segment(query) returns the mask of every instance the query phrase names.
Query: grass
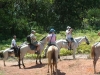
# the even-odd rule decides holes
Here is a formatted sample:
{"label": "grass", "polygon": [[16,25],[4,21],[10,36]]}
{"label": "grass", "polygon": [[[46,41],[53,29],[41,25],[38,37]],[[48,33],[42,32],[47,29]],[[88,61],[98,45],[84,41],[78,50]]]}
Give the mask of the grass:
{"label": "grass", "polygon": [[[77,49],[76,53],[78,54],[82,53],[83,54],[89,54],[91,50],[91,47],[92,45],[100,40],[100,36],[97,35],[98,31],[92,30],[75,30],[74,29],[73,34],[74,39],[76,37],[83,36],[87,36],[90,42],[90,45],[87,45],[83,43],[80,45],[79,46]],[[7,39],[9,40],[2,40],[2,43],[0,43],[0,50],[3,50],[10,47],[11,41],[11,39]],[[61,56],[70,55],[72,54],[72,51],[68,51],[68,50],[62,48],[60,51],[60,54]],[[57,40],[61,39],[65,39],[66,35],[65,37],[65,31],[61,31],[55,35],[57,35]],[[36,32],[37,40],[39,40],[43,37],[47,35],[47,33],[41,34],[37,33]],[[24,57],[31,58],[36,58],[36,55],[34,54],[26,54],[26,56]],[[17,40],[17,44],[19,45],[23,43],[25,40],[26,42],[26,38],[23,38],[23,40]],[[42,55],[43,57],[43,54]]]}
{"label": "grass", "polygon": [[0,74],[0,75],[4,75],[4,73],[1,69]]}

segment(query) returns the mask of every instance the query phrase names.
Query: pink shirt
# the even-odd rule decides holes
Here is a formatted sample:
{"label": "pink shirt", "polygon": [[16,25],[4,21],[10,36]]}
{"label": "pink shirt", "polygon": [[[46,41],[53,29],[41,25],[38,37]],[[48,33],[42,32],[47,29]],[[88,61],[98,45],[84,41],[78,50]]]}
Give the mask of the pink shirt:
{"label": "pink shirt", "polygon": [[55,42],[56,40],[55,41],[56,35],[54,34],[48,34],[47,38],[48,36],[49,40],[49,42],[52,41],[50,42]]}

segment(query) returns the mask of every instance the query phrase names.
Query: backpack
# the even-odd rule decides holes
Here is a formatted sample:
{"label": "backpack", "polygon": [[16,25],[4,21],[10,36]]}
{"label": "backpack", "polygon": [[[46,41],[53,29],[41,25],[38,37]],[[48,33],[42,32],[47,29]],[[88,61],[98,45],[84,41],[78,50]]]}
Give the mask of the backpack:
{"label": "backpack", "polygon": [[30,43],[31,43],[31,39],[29,34],[27,37],[27,42]]}

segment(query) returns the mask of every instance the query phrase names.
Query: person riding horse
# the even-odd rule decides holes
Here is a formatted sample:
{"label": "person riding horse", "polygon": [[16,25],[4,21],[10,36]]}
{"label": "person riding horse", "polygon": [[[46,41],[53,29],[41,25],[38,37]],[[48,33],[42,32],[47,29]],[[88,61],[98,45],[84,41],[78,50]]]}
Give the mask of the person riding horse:
{"label": "person riding horse", "polygon": [[66,40],[68,43],[68,48],[69,46],[68,50],[71,50],[71,48],[72,50],[71,45],[73,41],[72,33],[73,29],[69,26],[67,26],[66,35]]}
{"label": "person riding horse", "polygon": [[55,30],[54,29],[50,29],[49,34],[47,36],[47,42],[48,42],[47,46],[44,51],[44,55],[43,58],[46,58],[46,54],[49,47],[49,46],[53,45],[57,46],[56,41],[56,37]]}
{"label": "person riding horse", "polygon": [[40,46],[37,41],[36,38],[35,33],[37,32],[34,30],[32,30],[30,35],[31,43],[32,45],[37,47],[36,50],[35,54],[36,53],[39,53],[40,49]]}
{"label": "person riding horse", "polygon": [[11,49],[14,49],[14,53],[17,58],[18,54],[18,47],[16,43],[16,35],[14,35],[12,40],[11,43]]}

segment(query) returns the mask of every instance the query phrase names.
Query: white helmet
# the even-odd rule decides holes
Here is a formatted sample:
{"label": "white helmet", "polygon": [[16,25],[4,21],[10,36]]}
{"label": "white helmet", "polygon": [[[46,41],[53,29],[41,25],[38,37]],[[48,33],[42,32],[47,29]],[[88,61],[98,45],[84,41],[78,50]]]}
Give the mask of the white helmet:
{"label": "white helmet", "polygon": [[70,29],[72,27],[68,26],[67,25],[67,29]]}

